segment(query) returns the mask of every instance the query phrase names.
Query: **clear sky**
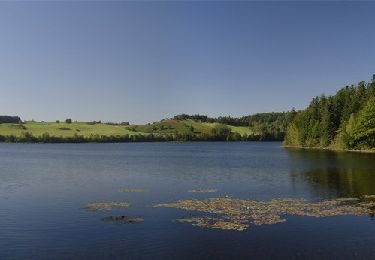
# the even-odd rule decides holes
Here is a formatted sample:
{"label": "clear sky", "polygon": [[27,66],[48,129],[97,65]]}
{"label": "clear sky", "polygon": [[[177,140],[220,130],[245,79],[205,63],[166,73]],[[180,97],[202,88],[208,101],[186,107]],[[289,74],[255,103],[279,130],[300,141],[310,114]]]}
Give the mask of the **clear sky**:
{"label": "clear sky", "polygon": [[308,105],[313,96],[323,93],[332,94],[341,87],[363,80],[368,81],[375,72],[375,2],[184,2],[0,2],[0,114],[18,115],[23,118],[48,121],[70,117],[74,120],[129,121],[133,123],[140,123],[159,120],[179,113],[240,116],[259,112],[282,111],[295,107],[301,109]]}

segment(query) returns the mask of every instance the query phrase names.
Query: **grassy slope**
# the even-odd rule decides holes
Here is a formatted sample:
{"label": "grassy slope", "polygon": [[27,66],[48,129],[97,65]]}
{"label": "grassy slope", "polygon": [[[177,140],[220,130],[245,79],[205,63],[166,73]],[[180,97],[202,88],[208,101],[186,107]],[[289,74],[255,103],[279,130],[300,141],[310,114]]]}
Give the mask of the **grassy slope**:
{"label": "grassy slope", "polygon": [[[74,136],[76,134],[84,136],[90,136],[91,134],[98,135],[121,135],[130,134],[128,135],[137,134],[130,131],[124,126],[118,126],[102,124],[89,125],[89,124],[81,122],[76,122],[69,124],[63,123],[41,122],[28,122],[23,125],[7,124],[0,124],[0,135],[10,135],[12,134],[18,136],[23,132],[29,132],[35,136],[40,136],[44,133],[48,132],[51,136],[64,137]],[[22,128],[24,125],[25,129]]]}
{"label": "grassy slope", "polygon": [[236,132],[240,134],[241,136],[246,135],[250,135],[255,133],[252,128],[241,126],[228,126],[230,127],[232,132]]}
{"label": "grassy slope", "polygon": [[[204,133],[209,134],[214,127],[221,125],[216,123],[203,123],[190,120],[185,120],[181,121],[177,120],[162,120],[164,121],[154,123],[149,125],[135,125],[129,126],[115,125],[97,124],[93,125],[82,122],[75,122],[68,124],[63,122],[59,123],[51,122],[27,122],[23,125],[13,124],[0,124],[0,135],[6,136],[11,135],[19,136],[24,132],[29,132],[35,136],[40,136],[44,133],[48,132],[50,136],[65,137],[70,137],[76,134],[81,135],[86,137],[92,135],[103,135],[107,136],[114,135],[114,136],[118,135],[122,136],[128,134],[128,135],[147,134],[151,133],[156,134],[166,134],[170,133],[172,134],[177,133],[181,134]],[[231,128],[232,132],[236,132],[241,135],[254,133],[250,128],[245,127],[227,126]],[[130,129],[134,129],[136,131],[128,130]]]}
{"label": "grassy slope", "polygon": [[[191,120],[162,120],[164,121],[154,123],[149,125],[140,125],[132,126],[135,130],[148,133],[169,133],[190,134],[194,133],[196,134],[200,133],[205,134],[210,134],[212,129],[219,126],[225,126],[218,123],[212,123],[198,122]],[[245,127],[228,126],[232,132],[236,132],[240,134],[240,135],[249,134],[253,133],[252,129]]]}

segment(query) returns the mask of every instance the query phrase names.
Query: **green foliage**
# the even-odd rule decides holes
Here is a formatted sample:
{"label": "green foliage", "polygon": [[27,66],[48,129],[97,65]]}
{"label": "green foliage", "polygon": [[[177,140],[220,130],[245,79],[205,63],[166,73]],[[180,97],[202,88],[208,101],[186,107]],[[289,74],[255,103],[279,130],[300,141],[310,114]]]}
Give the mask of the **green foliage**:
{"label": "green foliage", "polygon": [[224,117],[213,118],[203,115],[192,115],[182,114],[174,117],[174,121],[191,121],[209,124],[216,124],[225,125],[231,128],[232,131],[239,133],[242,137],[247,136],[247,138],[251,140],[268,141],[280,141],[284,139],[287,127],[297,113],[293,108],[291,112],[267,113],[262,113],[236,118],[228,116]]}
{"label": "green foliage", "polygon": [[332,147],[344,149],[352,149],[371,148],[375,147],[375,142],[374,138],[375,130],[375,83],[369,83],[361,82],[356,86],[348,86],[339,90],[335,95],[327,97],[323,95],[319,97],[314,98],[310,104],[306,109],[298,113],[288,127],[285,139],[285,144],[293,146],[316,147]]}
{"label": "green foliage", "polygon": [[0,123],[13,123],[18,124],[16,123],[21,123],[21,121],[20,117],[16,116],[0,116]]}
{"label": "green foliage", "polygon": [[72,119],[69,118],[65,120],[65,123],[69,124],[72,123]]}
{"label": "green foliage", "polygon": [[353,146],[357,146],[363,148],[370,148],[375,147],[375,96],[372,96],[368,101],[364,107],[360,112],[357,119],[355,120],[354,127],[352,127]]}

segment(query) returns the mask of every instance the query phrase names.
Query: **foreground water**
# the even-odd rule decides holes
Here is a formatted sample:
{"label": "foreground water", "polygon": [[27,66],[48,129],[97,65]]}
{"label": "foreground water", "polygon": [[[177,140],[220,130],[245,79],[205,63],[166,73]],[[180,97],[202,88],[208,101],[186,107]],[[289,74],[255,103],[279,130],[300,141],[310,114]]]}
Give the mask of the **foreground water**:
{"label": "foreground water", "polygon": [[[269,200],[275,198],[292,198],[316,201],[346,197],[358,197],[375,194],[375,154],[342,153],[285,149],[278,143],[130,143],[126,144],[0,144],[0,258],[32,258],[39,259],[68,258],[171,259],[240,258],[244,259],[283,258],[375,258],[375,224],[371,215],[359,216],[340,216],[321,218],[298,216],[285,216],[286,222],[273,225],[254,226],[242,232],[195,227],[187,223],[180,223],[173,220],[192,214],[181,209],[151,207],[156,204],[174,202],[181,199],[223,197],[257,200]],[[110,211],[91,212],[83,209],[86,204],[95,201],[125,201],[130,203],[129,207],[114,208]],[[132,224],[114,224],[100,219],[120,215],[132,216],[142,218],[143,222]],[[212,189],[212,193],[188,192],[195,189]],[[144,192],[119,192],[119,189],[125,189]]]}

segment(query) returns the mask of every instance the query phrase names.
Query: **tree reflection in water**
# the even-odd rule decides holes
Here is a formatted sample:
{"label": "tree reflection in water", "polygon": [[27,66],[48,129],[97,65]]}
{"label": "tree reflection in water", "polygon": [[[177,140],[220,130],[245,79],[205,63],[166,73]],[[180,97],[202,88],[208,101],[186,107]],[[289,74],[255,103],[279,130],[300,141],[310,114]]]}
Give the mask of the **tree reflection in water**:
{"label": "tree reflection in water", "polygon": [[322,199],[338,197],[359,197],[365,195],[370,195],[375,194],[375,154],[370,154],[346,152],[337,152],[316,150],[298,149],[287,149],[289,155],[291,159],[290,176],[292,183],[300,185],[302,183],[308,185],[313,195]]}

